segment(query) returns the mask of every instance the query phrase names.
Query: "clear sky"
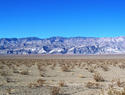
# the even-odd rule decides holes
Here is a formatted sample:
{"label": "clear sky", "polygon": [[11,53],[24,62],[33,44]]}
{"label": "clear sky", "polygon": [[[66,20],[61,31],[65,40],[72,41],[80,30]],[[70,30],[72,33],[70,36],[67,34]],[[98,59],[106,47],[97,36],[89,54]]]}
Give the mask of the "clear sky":
{"label": "clear sky", "polygon": [[46,38],[54,36],[73,37],[79,36],[84,37],[108,37],[121,36],[125,36],[125,0],[0,0],[0,38],[6,37],[10,38],[15,37],[21,38],[19,37],[35,37]]}

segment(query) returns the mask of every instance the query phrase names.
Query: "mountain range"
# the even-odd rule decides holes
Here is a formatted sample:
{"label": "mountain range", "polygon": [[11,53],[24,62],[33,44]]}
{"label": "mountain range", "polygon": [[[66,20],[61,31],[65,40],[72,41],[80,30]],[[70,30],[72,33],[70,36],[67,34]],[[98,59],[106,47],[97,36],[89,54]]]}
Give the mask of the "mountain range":
{"label": "mountain range", "polygon": [[0,54],[125,54],[125,37],[106,37],[102,38],[92,37],[71,37],[67,38],[63,37],[54,37],[43,39],[42,39],[35,37],[29,37],[25,38],[1,38],[0,41]]}

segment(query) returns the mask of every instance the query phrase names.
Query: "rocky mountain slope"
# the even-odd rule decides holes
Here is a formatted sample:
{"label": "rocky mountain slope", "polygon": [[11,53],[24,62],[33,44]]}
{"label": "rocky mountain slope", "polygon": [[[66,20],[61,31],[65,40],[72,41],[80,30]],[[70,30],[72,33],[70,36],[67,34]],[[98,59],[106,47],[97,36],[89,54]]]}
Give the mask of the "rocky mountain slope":
{"label": "rocky mountain slope", "polygon": [[124,54],[125,52],[125,37],[103,38],[85,37],[74,37],[70,38],[58,37],[53,37],[45,39],[42,39],[34,37],[31,37],[27,38],[1,38],[0,41],[0,54]]}

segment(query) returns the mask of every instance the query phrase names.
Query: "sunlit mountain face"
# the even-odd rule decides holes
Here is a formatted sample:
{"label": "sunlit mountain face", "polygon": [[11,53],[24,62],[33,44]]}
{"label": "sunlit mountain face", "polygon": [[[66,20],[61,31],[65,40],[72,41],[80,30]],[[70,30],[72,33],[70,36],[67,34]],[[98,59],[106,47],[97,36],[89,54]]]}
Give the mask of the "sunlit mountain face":
{"label": "sunlit mountain face", "polygon": [[118,37],[110,38],[112,37],[107,38],[103,38],[85,37],[74,37],[70,38],[58,37],[53,37],[45,39],[42,39],[34,37],[29,37],[27,38],[4,38],[0,39],[0,54],[125,54],[125,37]]}

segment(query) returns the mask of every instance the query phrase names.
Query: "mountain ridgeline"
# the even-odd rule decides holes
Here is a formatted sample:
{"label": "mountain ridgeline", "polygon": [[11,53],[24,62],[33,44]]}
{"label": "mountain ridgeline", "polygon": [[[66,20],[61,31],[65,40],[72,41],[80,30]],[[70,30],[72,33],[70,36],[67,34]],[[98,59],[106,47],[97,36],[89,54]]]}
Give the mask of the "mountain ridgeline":
{"label": "mountain ridgeline", "polygon": [[27,38],[1,38],[0,41],[0,54],[125,54],[125,37],[116,37],[103,38],[85,37],[74,37],[70,38],[58,37],[53,37],[45,39],[42,39],[34,37],[31,37]]}

